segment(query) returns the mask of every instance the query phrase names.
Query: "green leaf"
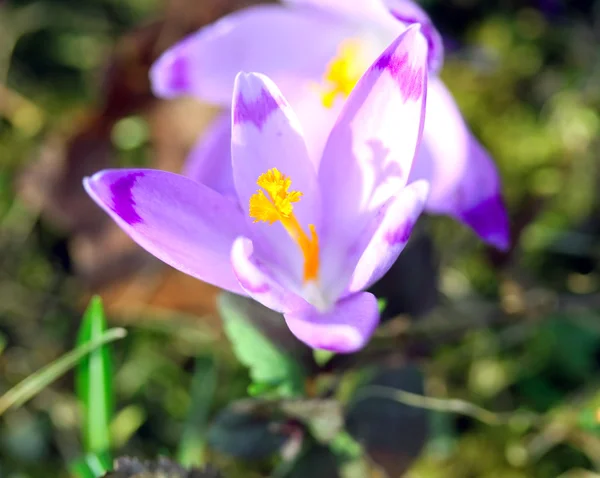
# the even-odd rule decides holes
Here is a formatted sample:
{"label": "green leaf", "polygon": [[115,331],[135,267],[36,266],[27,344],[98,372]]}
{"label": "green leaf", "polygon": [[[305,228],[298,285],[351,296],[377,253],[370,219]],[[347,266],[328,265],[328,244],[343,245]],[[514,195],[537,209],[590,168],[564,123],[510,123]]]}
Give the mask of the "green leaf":
{"label": "green leaf", "polygon": [[210,357],[199,357],[196,361],[195,371],[192,380],[190,394],[190,408],[183,432],[178,452],[178,461],[185,467],[202,465],[207,428],[207,419],[209,411],[216,388],[216,370],[214,360]]}
{"label": "green leaf", "polygon": [[91,453],[70,464],[71,473],[78,478],[98,478],[104,476],[106,472],[112,468],[111,460],[107,453],[101,453],[99,454]]}
{"label": "green leaf", "polygon": [[[93,351],[79,363],[76,373],[76,385],[77,395],[84,411],[83,428],[83,438],[85,450],[90,453],[102,453],[110,449],[110,423],[113,412],[114,403],[112,381],[112,361],[109,347],[105,345]],[[77,344],[80,346],[98,339],[105,333],[107,327],[101,299],[96,296],[91,300],[85,313],[78,335]]]}
{"label": "green leaf", "polygon": [[219,298],[218,304],[220,312],[223,318],[225,331],[233,346],[234,352],[241,363],[248,367],[253,385],[249,390],[263,394],[269,391],[273,391],[280,396],[301,396],[304,390],[305,374],[304,368],[290,355],[279,348],[256,328],[248,314],[243,302],[230,294],[222,294]]}

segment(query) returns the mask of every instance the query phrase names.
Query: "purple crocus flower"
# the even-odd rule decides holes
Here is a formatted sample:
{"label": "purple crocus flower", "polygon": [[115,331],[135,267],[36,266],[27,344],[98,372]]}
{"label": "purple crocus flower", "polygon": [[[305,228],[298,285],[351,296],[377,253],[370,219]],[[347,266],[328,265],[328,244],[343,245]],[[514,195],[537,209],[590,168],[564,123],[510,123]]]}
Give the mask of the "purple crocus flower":
{"label": "purple crocus flower", "polygon": [[[356,81],[377,56],[408,24],[419,23],[428,44],[429,77],[427,111],[422,147],[411,171],[411,180],[427,179],[432,187],[425,210],[431,213],[450,215],[473,229],[483,240],[500,249],[506,249],[509,244],[508,219],[501,195],[501,183],[495,166],[489,155],[468,129],[453,98],[440,79],[435,76],[444,61],[442,40],[425,12],[410,0],[286,0],[283,5],[259,5],[236,12],[201,30],[171,48],[156,62],[151,71],[152,87],[158,96],[169,98],[190,94],[203,101],[229,107],[233,79],[238,71],[261,71],[277,82],[302,123],[311,158],[319,158],[331,127]],[[184,173],[225,194],[234,194],[229,154],[230,127],[226,110],[191,153]],[[400,125],[393,125],[399,135],[403,134]]]}
{"label": "purple crocus flower", "polygon": [[424,207],[429,187],[424,179],[407,185],[408,175],[422,135],[427,81],[427,46],[417,24],[401,34],[367,70],[354,89],[328,137],[319,162],[309,155],[298,118],[273,82],[259,73],[239,73],[234,82],[231,125],[231,145],[234,194],[227,196],[202,183],[170,172],[139,169],[102,171],[83,181],[88,194],[140,245],[160,259],[183,272],[227,290],[246,295],[283,314],[291,331],[309,346],[340,352],[352,352],[364,346],[379,321],[377,299],[365,290],[389,269],[407,242],[414,223]]}

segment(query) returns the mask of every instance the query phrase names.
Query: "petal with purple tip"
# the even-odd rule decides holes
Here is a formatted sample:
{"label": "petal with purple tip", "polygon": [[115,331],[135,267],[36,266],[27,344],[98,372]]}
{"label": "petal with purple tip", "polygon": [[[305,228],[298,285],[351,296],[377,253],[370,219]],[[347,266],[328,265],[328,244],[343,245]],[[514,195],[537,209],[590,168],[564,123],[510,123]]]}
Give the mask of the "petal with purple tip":
{"label": "petal with purple tip", "polygon": [[440,79],[433,78],[429,80],[428,91],[427,114],[421,148],[410,175],[410,180],[425,179],[430,182],[430,193],[426,206],[427,212],[449,215],[471,227],[483,240],[500,249],[506,249],[510,243],[508,217],[502,199],[500,178],[492,158],[470,132],[452,96]]}
{"label": "petal with purple tip", "polygon": [[378,0],[383,2],[388,9],[392,16],[407,26],[416,23],[421,24],[421,32],[427,40],[428,46],[428,65],[430,73],[437,73],[442,67],[444,56],[444,47],[441,35],[434,26],[426,12],[416,3],[410,0]]}
{"label": "petal with purple tip", "polygon": [[291,189],[302,193],[301,200],[293,205],[293,213],[306,232],[310,223],[319,226],[320,199],[314,166],[310,160],[298,120],[274,83],[264,75],[252,73],[240,73],[236,79],[232,109],[232,161],[234,182],[242,208],[246,211],[252,236],[258,257],[263,258],[273,267],[279,269],[273,273],[286,275],[291,282],[301,288],[304,261],[298,245],[288,234],[280,223],[253,223],[249,215],[249,201],[258,189],[257,178],[274,167],[291,179]]}
{"label": "petal with purple tip", "polygon": [[348,285],[351,275],[370,238],[364,231],[389,199],[406,184],[416,150],[420,142],[424,119],[427,75],[426,59],[428,47],[416,24],[410,27],[391,44],[363,76],[351,94],[326,144],[319,170],[319,179],[323,200],[323,222],[322,251],[324,276],[321,282],[333,297]]}
{"label": "petal with purple tip", "polygon": [[374,235],[361,257],[354,272],[349,288],[351,292],[367,289],[384,275],[394,263],[408,242],[412,230],[425,205],[430,184],[422,180],[409,185],[390,201],[378,222]]}
{"label": "petal with purple tip", "polygon": [[379,321],[379,314],[377,300],[371,293],[361,292],[344,298],[337,302],[331,311],[322,314],[312,307],[306,308],[284,314],[286,322],[292,333],[300,340],[314,348],[323,349],[339,353],[352,353],[362,348],[367,343],[374,331]]}
{"label": "petal with purple tip", "polygon": [[104,170],[84,180],[84,185],[87,192],[115,221],[131,238],[150,253],[175,268],[199,279],[235,293],[246,295],[233,272],[230,261],[230,250],[236,237],[247,234],[246,222],[237,204],[205,186],[177,174],[153,170],[124,170]]}
{"label": "petal with purple tip", "polygon": [[293,92],[298,78],[320,80],[330,60],[336,53],[339,43],[345,38],[352,36],[352,26],[340,21],[336,17],[315,9],[295,9],[272,5],[258,5],[232,13],[191,35],[165,52],[152,66],[150,75],[153,92],[160,97],[169,98],[185,95],[193,95],[201,100],[226,106],[230,104],[234,78],[239,71],[258,71],[272,77],[283,91]]}

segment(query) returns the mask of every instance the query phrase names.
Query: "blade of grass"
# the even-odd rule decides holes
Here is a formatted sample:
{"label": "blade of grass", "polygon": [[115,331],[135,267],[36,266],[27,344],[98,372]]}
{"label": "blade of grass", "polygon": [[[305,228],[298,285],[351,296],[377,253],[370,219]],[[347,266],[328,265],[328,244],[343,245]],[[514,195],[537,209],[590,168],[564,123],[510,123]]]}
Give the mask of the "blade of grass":
{"label": "blade of grass", "polygon": [[104,476],[108,471],[112,469],[112,464],[110,458],[105,454],[89,454],[69,464],[69,469],[74,477],[79,478],[99,478]]}
{"label": "blade of grass", "polygon": [[209,357],[200,357],[196,359],[194,375],[192,379],[190,394],[190,407],[179,446],[177,456],[179,462],[186,467],[203,465],[204,458],[203,456],[206,434],[208,414],[216,387],[216,367],[213,359]]}
{"label": "blade of grass", "polygon": [[0,397],[0,415],[10,408],[20,406],[29,400],[43,389],[61,376],[77,364],[80,360],[91,352],[105,344],[124,338],[127,334],[126,330],[122,328],[114,328],[106,331],[101,337],[97,339],[82,345],[67,353],[58,359],[23,380]]}
{"label": "blade of grass", "polygon": [[[76,389],[83,411],[83,424],[82,428],[85,451],[91,454],[106,452],[110,449],[110,422],[113,411],[112,362],[109,346],[105,345],[94,350],[79,362],[76,372]],[[100,296],[93,296],[83,317],[78,336],[77,345],[81,346],[94,341],[103,335],[107,328],[106,321]]]}

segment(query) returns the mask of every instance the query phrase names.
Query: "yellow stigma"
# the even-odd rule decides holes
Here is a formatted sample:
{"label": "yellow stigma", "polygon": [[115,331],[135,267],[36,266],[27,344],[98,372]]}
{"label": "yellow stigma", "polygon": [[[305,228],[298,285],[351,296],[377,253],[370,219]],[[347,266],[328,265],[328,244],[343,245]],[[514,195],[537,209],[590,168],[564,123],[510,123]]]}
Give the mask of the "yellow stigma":
{"label": "yellow stigma", "polygon": [[339,46],[337,55],[328,63],[323,79],[326,85],[323,89],[321,96],[323,105],[328,108],[332,107],[338,95],[348,96],[353,89],[365,70],[361,46],[359,41],[354,39],[343,41]]}
{"label": "yellow stigma", "polygon": [[293,212],[293,204],[300,200],[302,193],[298,191],[290,191],[291,179],[283,174],[275,167],[258,177],[257,184],[261,189],[251,196],[249,203],[249,215],[257,222],[266,222],[270,224],[280,221],[289,235],[298,245],[304,257],[304,281],[308,282],[316,279],[318,275],[319,263],[319,251],[318,238],[314,225],[309,224],[310,237],[305,233]]}

